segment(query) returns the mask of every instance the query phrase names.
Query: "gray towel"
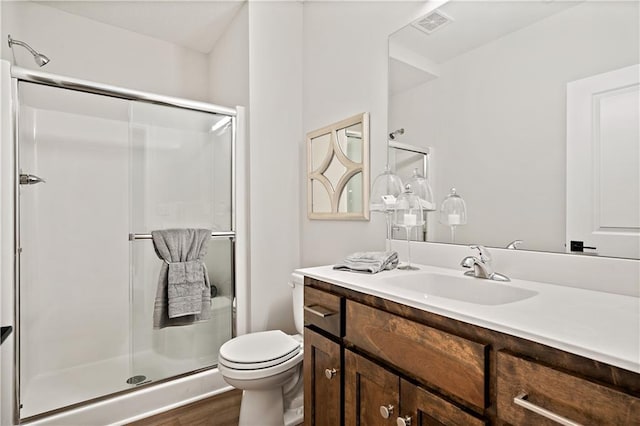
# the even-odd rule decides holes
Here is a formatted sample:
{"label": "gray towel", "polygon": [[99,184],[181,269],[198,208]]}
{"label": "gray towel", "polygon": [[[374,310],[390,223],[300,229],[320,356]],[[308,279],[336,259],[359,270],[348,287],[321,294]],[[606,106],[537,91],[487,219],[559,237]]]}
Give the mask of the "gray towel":
{"label": "gray towel", "polygon": [[168,314],[169,318],[174,318],[194,314],[200,314],[202,307],[202,291],[205,287],[205,283],[203,265],[201,261],[197,260],[196,261],[178,262],[169,262],[167,296],[168,294]]}
{"label": "gray towel", "polygon": [[343,263],[334,265],[333,269],[360,272],[372,273],[377,273],[384,270],[393,270],[398,264],[398,254],[394,251],[390,251],[388,252],[358,252],[351,254],[344,259]]}
{"label": "gray towel", "polygon": [[152,231],[152,237],[155,250],[159,258],[163,260],[158,280],[158,284],[154,306],[153,325],[156,329],[171,326],[187,325],[199,321],[207,320],[211,318],[210,284],[206,267],[202,261],[206,253],[208,243],[211,237],[211,230],[203,229],[170,229],[164,230]]}

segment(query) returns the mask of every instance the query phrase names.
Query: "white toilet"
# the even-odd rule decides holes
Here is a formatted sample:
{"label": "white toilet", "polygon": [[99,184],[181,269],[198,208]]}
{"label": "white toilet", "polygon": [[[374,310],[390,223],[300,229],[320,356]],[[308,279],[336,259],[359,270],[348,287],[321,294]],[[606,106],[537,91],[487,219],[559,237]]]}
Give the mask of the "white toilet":
{"label": "white toilet", "polygon": [[303,276],[292,273],[290,285],[293,293],[293,309],[295,325],[299,334],[291,336],[279,330],[251,333],[236,337],[223,344],[219,351],[218,367],[225,381],[236,388],[243,390],[239,422],[239,426],[285,426],[285,409],[289,409],[286,414],[295,416],[296,424],[302,422],[302,408],[303,312]]}

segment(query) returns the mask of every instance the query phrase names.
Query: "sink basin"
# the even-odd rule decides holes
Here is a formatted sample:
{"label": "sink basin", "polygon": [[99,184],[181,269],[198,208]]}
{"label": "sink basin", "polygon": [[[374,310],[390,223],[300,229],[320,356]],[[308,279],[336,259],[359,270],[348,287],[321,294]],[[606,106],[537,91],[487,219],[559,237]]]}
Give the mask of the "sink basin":
{"label": "sink basin", "polygon": [[498,305],[511,303],[529,298],[539,294],[534,291],[515,287],[507,283],[499,283],[494,281],[469,277],[462,275],[458,276],[441,274],[429,272],[424,272],[402,276],[397,276],[385,279],[385,284],[400,290],[423,294],[425,298],[436,297],[450,299],[463,302],[484,305]]}

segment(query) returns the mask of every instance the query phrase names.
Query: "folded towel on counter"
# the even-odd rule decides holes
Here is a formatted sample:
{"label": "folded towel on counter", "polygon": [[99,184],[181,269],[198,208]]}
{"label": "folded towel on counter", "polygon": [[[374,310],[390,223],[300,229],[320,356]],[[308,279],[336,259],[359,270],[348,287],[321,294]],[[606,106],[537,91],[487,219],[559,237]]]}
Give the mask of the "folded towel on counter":
{"label": "folded towel on counter", "polygon": [[333,269],[370,273],[376,273],[385,270],[391,270],[397,267],[398,263],[398,253],[395,251],[391,251],[387,252],[356,252],[346,257],[342,263],[334,265]]}
{"label": "folded towel on counter", "polygon": [[211,291],[208,273],[203,261],[211,235],[211,230],[203,229],[168,229],[151,232],[155,251],[159,258],[163,260],[159,276],[153,315],[153,325],[156,329],[171,326],[187,325],[199,321],[211,319]]}

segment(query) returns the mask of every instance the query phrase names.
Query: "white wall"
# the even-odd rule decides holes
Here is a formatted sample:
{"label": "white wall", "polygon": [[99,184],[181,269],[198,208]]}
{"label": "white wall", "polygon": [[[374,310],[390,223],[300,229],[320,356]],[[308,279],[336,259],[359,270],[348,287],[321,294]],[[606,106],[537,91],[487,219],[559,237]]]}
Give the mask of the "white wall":
{"label": "white wall", "polygon": [[299,202],[300,198],[299,161],[299,150],[302,143],[302,22],[303,4],[298,2],[251,2],[248,9],[249,25],[249,90],[250,144],[249,148],[250,224],[250,235],[251,329],[255,331],[278,327],[293,333],[293,324],[291,302],[291,289],[287,284],[292,271],[300,265]]}
{"label": "white wall", "polygon": [[218,105],[233,106],[239,105],[248,106],[249,100],[249,19],[248,12],[249,8],[248,4],[244,4],[222,36],[216,43],[208,57],[209,75],[209,101]]}
{"label": "white wall", "polygon": [[[392,33],[420,15],[425,6],[422,2],[304,2],[304,65],[303,72],[304,90],[303,113],[303,132],[308,132],[361,112],[370,112],[370,138],[371,182],[382,171],[386,160],[387,106],[387,73],[388,36]],[[308,266],[335,263],[351,252],[365,250],[383,250],[386,231],[383,217],[372,213],[370,222],[309,220],[306,215],[306,147],[300,145],[298,161],[300,165],[298,177],[301,197],[298,206],[301,218],[300,236],[302,253],[301,266]]]}
{"label": "white wall", "polygon": [[249,254],[250,234],[248,230],[248,218],[250,198],[248,193],[249,169],[248,165],[249,157],[247,142],[248,125],[246,108],[249,104],[249,23],[248,4],[244,4],[215,45],[209,55],[209,101],[220,105],[233,106],[242,106],[238,112],[238,131],[236,135],[236,158],[235,162],[236,204],[235,216],[236,220],[236,280],[237,310],[239,314],[236,318],[236,332],[243,335],[251,328],[250,319],[250,285],[248,281],[249,272]]}
{"label": "white wall", "polygon": [[[400,93],[390,99],[390,121],[392,127],[404,127],[407,135],[413,135],[412,143],[430,145],[435,151],[432,163],[434,193],[438,204],[446,196],[450,187],[455,186],[467,203],[469,223],[457,230],[457,241],[504,247],[512,240],[522,239],[526,249],[565,252],[566,84],[570,81],[639,63],[638,2],[585,2],[494,41],[440,65],[440,77],[415,88]],[[432,237],[434,241],[449,241],[449,228],[438,224]]]}
{"label": "white wall", "polygon": [[[2,59],[13,62],[11,51],[6,42],[7,35],[11,34],[13,38],[27,42],[37,50],[52,59],[41,71],[75,77],[150,92],[205,101],[208,97],[208,59],[206,55],[163,41],[64,12],[41,4],[23,1],[2,1],[1,45]],[[14,47],[17,65],[29,69],[38,68],[30,54],[24,48]]]}

